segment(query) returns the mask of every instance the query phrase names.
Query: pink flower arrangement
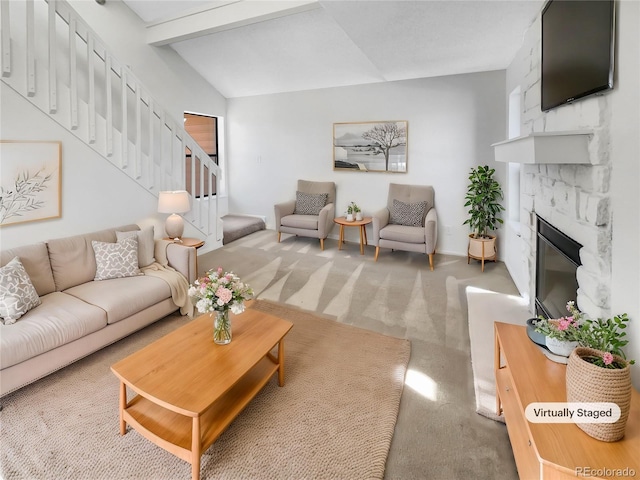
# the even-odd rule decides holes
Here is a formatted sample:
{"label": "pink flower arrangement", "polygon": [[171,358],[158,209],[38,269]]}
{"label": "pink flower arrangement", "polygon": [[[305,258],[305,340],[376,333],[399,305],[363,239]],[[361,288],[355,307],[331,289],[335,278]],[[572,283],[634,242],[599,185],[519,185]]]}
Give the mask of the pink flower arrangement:
{"label": "pink flower arrangement", "polygon": [[[623,350],[629,341],[623,338],[627,335],[624,330],[629,319],[626,313],[616,315],[612,318],[592,320],[578,310],[573,301],[568,301],[566,307],[570,315],[556,319],[547,319],[540,317],[536,324],[536,331],[548,337],[569,342],[577,342],[580,346],[592,348],[599,351],[598,355],[586,356],[581,358],[591,363],[604,368],[615,369],[623,368],[627,364],[635,364],[634,360],[627,360]],[[621,358],[624,362],[617,361],[615,355]]]}
{"label": "pink flower arrangement", "polygon": [[196,280],[189,288],[188,293],[197,309],[200,313],[211,313],[215,311],[221,311],[230,310],[236,314],[244,312],[244,302],[253,297],[253,292],[251,288],[240,280],[238,276],[231,272],[224,272],[222,268],[218,267],[207,272],[205,276]]}
{"label": "pink flower arrangement", "polygon": [[536,324],[536,331],[549,337],[568,342],[578,341],[581,327],[582,327],[582,314],[578,311],[573,302],[568,302],[566,307],[571,315],[555,319],[546,319],[541,316]]}
{"label": "pink flower arrangement", "polygon": [[557,328],[561,331],[566,331],[570,328],[572,327],[576,327],[577,329],[578,325],[576,321],[575,321],[573,317],[561,317],[563,318],[559,319]]}

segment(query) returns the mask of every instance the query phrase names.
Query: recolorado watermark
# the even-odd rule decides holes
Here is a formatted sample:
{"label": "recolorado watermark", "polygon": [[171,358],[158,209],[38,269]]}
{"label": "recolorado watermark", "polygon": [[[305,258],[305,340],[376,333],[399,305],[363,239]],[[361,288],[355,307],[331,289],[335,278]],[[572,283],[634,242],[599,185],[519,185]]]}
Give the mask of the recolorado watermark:
{"label": "recolorado watermark", "polygon": [[636,471],[632,468],[603,468],[581,467],[575,467],[575,475],[578,477],[582,477],[586,478],[595,477],[601,478],[608,477],[636,477]]}
{"label": "recolorado watermark", "polygon": [[617,404],[608,402],[535,402],[528,405],[525,410],[525,416],[530,423],[614,423],[620,419],[621,411]]}

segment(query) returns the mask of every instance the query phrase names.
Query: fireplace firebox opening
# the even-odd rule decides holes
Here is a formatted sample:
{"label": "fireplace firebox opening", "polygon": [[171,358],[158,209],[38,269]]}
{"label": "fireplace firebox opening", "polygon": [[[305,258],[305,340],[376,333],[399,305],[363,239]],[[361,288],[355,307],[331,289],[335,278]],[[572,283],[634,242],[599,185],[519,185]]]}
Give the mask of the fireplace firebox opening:
{"label": "fireplace firebox opening", "polygon": [[579,253],[581,245],[537,215],[536,269],[536,296],[535,300],[536,314],[549,318],[559,318],[567,315],[566,305],[568,301],[576,301],[578,286],[576,272],[581,263]]}

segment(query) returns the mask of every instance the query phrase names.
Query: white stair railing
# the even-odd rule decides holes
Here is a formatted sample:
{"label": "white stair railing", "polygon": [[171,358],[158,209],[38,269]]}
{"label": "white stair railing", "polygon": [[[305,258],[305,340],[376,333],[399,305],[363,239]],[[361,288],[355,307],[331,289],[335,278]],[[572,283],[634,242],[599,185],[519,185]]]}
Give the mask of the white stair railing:
{"label": "white stair railing", "polygon": [[[220,239],[218,203],[214,195],[220,191],[220,169],[184,129],[182,120],[173,119],[160,105],[129,68],[114,57],[99,38],[65,0],[0,0],[0,48],[2,81],[80,139],[148,191],[157,196],[160,190],[185,190],[202,193],[198,198],[191,196],[192,210],[184,218],[205,235]],[[186,151],[190,152],[191,178],[186,179]],[[195,170],[200,170],[197,183]]]}

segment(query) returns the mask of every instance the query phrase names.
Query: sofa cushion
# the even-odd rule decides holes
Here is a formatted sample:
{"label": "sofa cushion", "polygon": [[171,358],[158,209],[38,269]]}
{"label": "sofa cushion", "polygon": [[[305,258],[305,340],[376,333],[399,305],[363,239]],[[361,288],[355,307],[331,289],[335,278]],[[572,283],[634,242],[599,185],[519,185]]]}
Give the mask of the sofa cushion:
{"label": "sofa cushion", "polygon": [[39,296],[43,296],[56,290],[48,253],[47,246],[43,241],[35,244],[18,247],[0,252],[0,266],[4,266],[15,257],[19,257],[22,264]]}
{"label": "sofa cushion", "polygon": [[0,326],[0,370],[9,367],[85,336],[106,326],[106,315],[103,310],[64,293],[55,292],[41,297],[42,304],[26,313],[16,324],[9,326]]}
{"label": "sofa cushion", "polygon": [[41,303],[38,294],[18,257],[14,257],[11,261],[4,266],[0,268],[0,321],[5,325],[10,325],[14,323],[23,315]]}
{"label": "sofa cushion", "polygon": [[137,231],[128,231],[126,232],[116,231],[117,242],[119,242],[125,238],[136,236],[138,241],[138,264],[139,268],[145,267],[155,262],[154,253],[155,246],[154,235],[154,227],[152,225]]}
{"label": "sofa cushion", "polygon": [[316,215],[289,215],[281,218],[281,225],[284,226],[309,230],[318,230],[318,225],[319,217]]}
{"label": "sofa cushion", "polygon": [[425,210],[427,205],[426,201],[411,203],[407,203],[394,199],[393,202],[393,206],[390,212],[390,223],[395,224],[416,227],[422,226],[422,224],[425,214]]}
{"label": "sofa cushion", "polygon": [[296,201],[294,214],[307,215],[318,215],[322,209],[327,203],[328,193],[313,194],[297,191],[296,194]]}
{"label": "sofa cushion", "polygon": [[49,240],[47,244],[56,290],[61,291],[93,280],[96,272],[96,265],[94,252],[91,244],[93,240],[98,241],[116,243],[115,231],[127,231],[139,229],[137,225],[127,225],[118,228],[99,231],[87,234],[57,239]]}
{"label": "sofa cushion", "polygon": [[95,252],[96,270],[94,280],[98,281],[116,278],[130,277],[142,274],[138,267],[138,242],[136,236],[132,236],[115,243],[92,241],[92,246]]}
{"label": "sofa cushion", "polygon": [[415,227],[390,224],[380,230],[379,234],[381,239],[396,241],[406,243],[410,243],[425,244],[425,231],[424,227]]}
{"label": "sofa cushion", "polygon": [[107,324],[115,323],[171,297],[170,287],[166,282],[158,278],[143,275],[131,277],[111,279],[98,282],[89,282],[69,289],[64,292],[92,305],[99,307],[107,313]]}

